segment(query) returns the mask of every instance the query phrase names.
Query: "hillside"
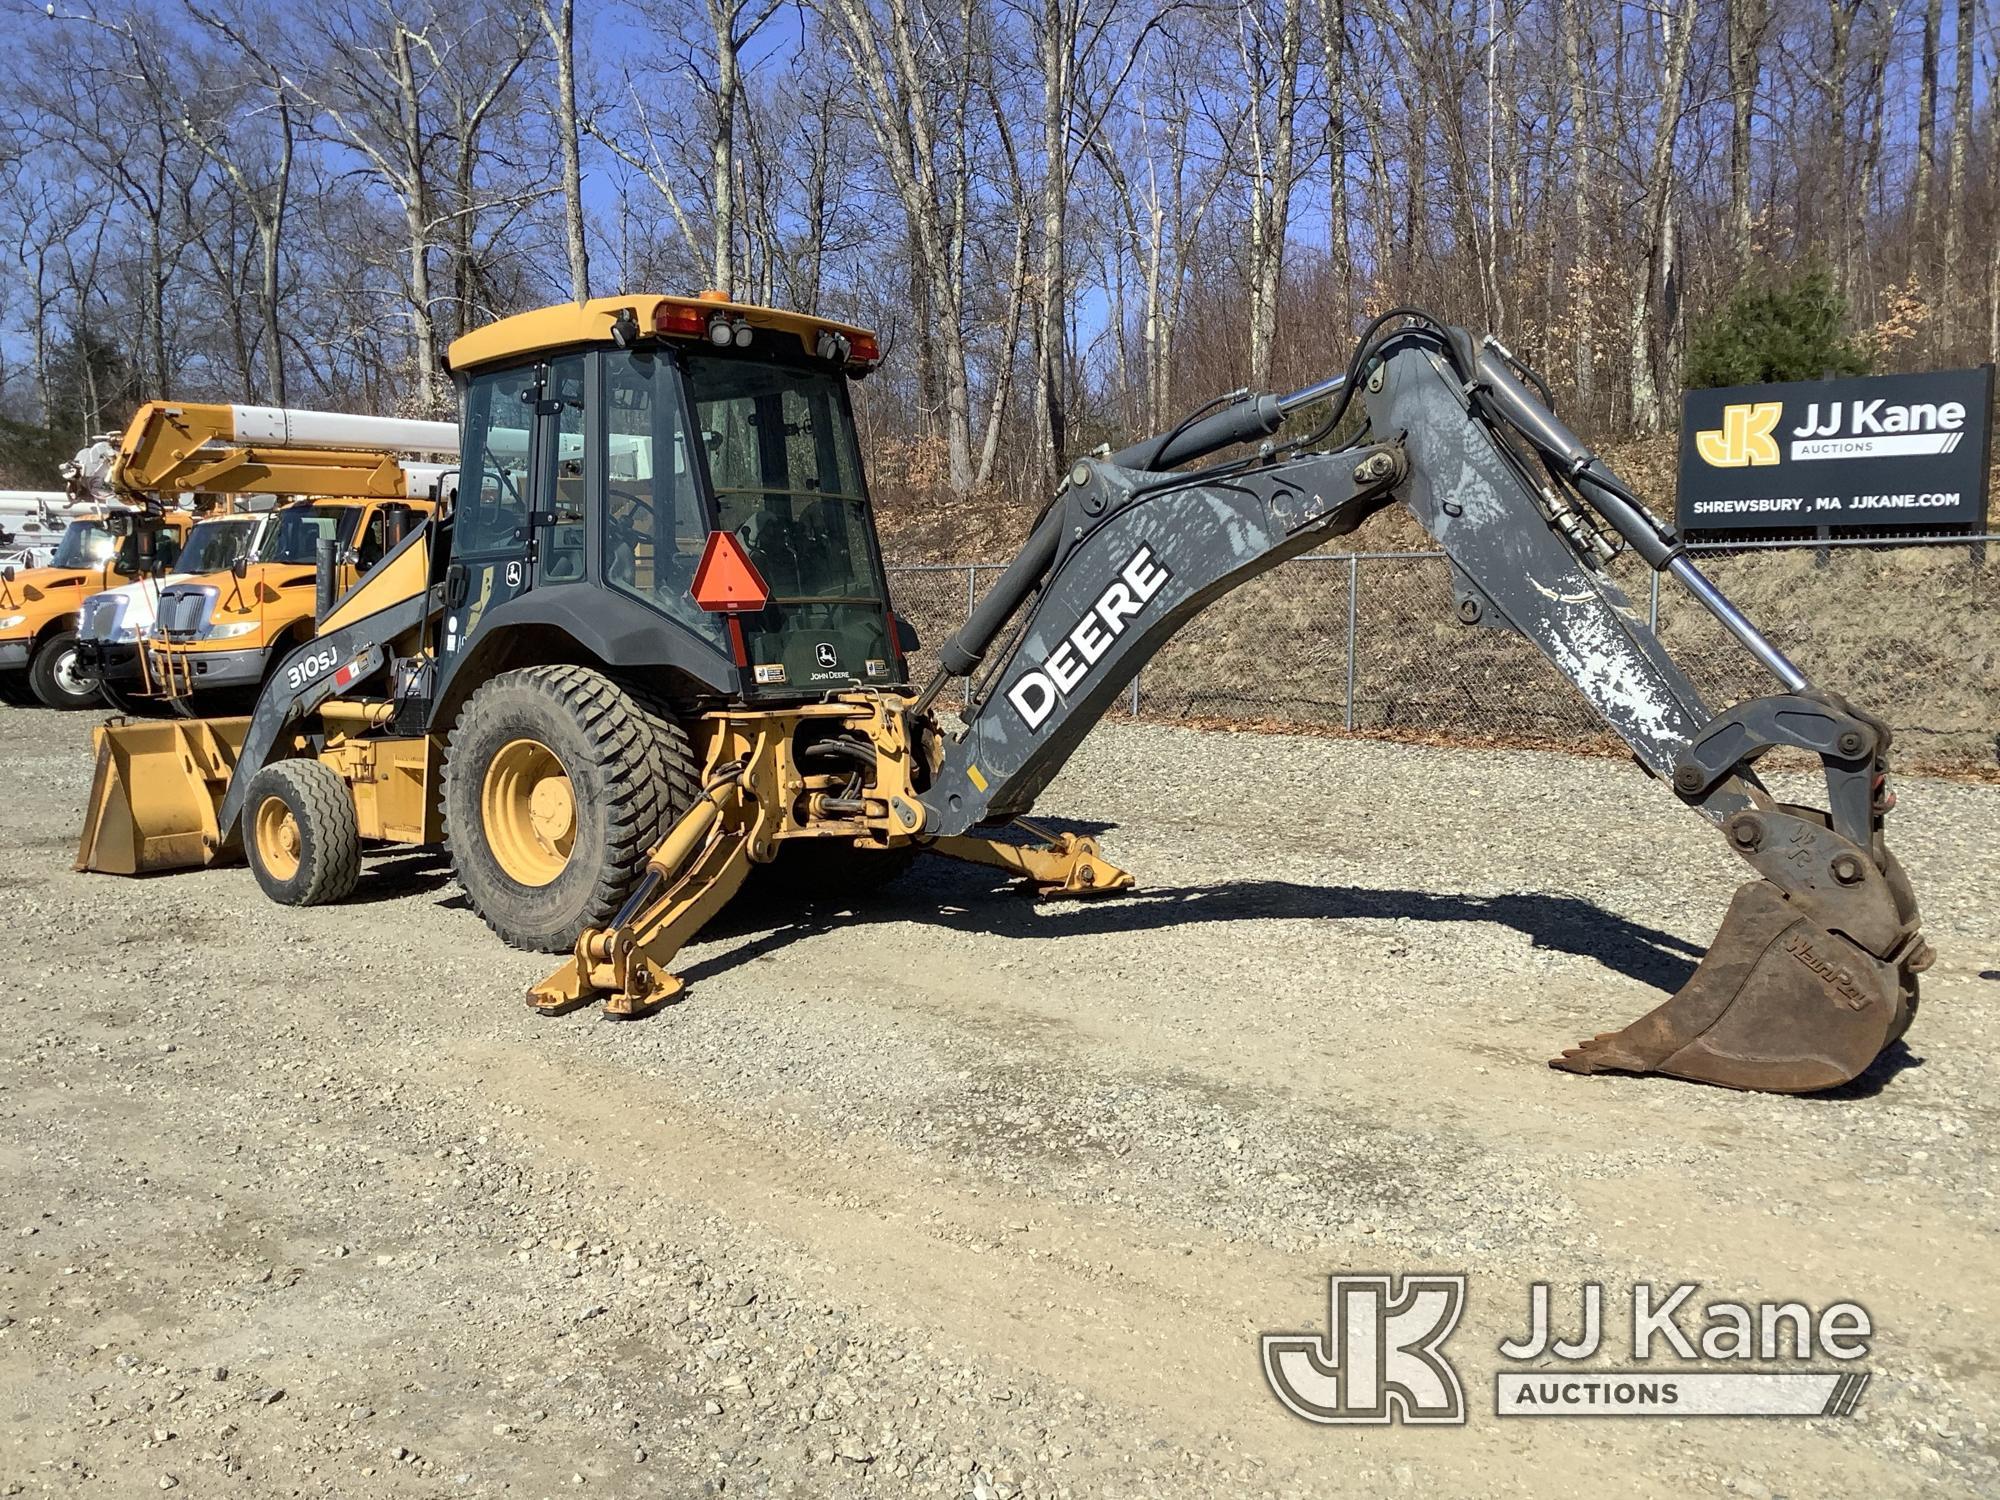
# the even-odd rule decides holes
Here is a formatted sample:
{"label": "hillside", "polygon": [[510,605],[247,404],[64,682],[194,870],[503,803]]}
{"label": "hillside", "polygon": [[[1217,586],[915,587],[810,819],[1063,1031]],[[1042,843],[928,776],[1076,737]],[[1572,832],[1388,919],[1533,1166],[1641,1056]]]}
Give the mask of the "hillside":
{"label": "hillside", "polygon": [[[1899,736],[1898,763],[1961,773],[1993,773],[2000,720],[2000,549],[1951,546],[1707,554],[1702,568],[1817,680],[1888,720]],[[1507,633],[1461,626],[1452,614],[1447,569],[1435,559],[1368,559],[1356,567],[1354,732],[1388,737],[1616,748],[1559,676],[1523,641]],[[1299,560],[1221,600],[1182,633],[1141,676],[1141,715],[1336,730],[1347,726],[1348,566]],[[1005,562],[1015,552],[1033,514],[1029,505],[994,502],[947,507],[884,506],[882,539],[891,566]],[[1769,684],[1710,619],[1671,582],[1661,583],[1659,633],[1709,700],[1724,703],[1767,690]],[[965,572],[900,572],[891,579],[900,610],[933,643],[955,627],[965,611]],[[1663,437],[1609,449],[1612,465],[1665,512],[1673,490],[1674,440]],[[1326,551],[1429,551],[1432,544],[1399,508],[1382,514]],[[1628,554],[1613,567],[1641,614],[1649,613],[1651,576]]]}

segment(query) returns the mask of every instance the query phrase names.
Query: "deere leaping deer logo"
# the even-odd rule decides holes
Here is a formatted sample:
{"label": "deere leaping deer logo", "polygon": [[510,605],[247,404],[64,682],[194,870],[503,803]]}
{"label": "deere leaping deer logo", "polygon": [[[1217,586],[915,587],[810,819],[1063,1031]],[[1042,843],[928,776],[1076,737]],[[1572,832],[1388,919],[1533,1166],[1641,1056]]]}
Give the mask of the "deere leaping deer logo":
{"label": "deere leaping deer logo", "polygon": [[1706,463],[1715,467],[1769,466],[1779,464],[1781,455],[1779,445],[1771,435],[1782,415],[1782,402],[1725,405],[1720,428],[1698,431],[1695,436],[1697,452]]}

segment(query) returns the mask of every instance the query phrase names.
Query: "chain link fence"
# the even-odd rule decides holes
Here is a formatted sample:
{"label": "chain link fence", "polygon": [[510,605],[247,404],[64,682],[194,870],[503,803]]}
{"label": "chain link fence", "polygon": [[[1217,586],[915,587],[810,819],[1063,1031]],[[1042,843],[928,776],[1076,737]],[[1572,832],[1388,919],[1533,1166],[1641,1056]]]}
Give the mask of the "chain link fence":
{"label": "chain link fence", "polygon": [[[1620,747],[1567,682],[1530,643],[1510,631],[1458,624],[1445,554],[1434,551],[1314,554],[1281,565],[1211,605],[1145,666],[1122,707],[1133,715],[1433,741],[1542,745],[1599,751]],[[1812,540],[1691,547],[1706,574],[1816,681],[1891,723],[1904,765],[1950,771],[1992,769],[2000,759],[2000,555],[1988,548],[2000,535],[1954,536],[1929,542]],[[1705,698],[1718,706],[1773,690],[1775,685],[1693,598],[1628,553],[1614,561],[1611,572]],[[890,567],[895,607],[927,644],[911,663],[919,683],[935,668],[934,647],[959,625],[1001,569],[983,564]]]}

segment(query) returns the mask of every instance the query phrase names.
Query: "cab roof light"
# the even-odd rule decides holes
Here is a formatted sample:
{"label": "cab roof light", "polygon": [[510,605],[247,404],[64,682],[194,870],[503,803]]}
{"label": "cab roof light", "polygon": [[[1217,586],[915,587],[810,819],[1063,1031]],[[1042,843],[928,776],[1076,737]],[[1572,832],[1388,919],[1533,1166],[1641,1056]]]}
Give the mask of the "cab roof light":
{"label": "cab roof light", "polygon": [[813,348],[818,357],[842,366],[860,367],[864,371],[879,362],[879,348],[875,335],[864,332],[847,333],[833,328],[821,328],[815,338]]}
{"label": "cab roof light", "polygon": [[657,307],[655,317],[656,332],[663,335],[700,337],[708,331],[708,313],[702,308],[681,303],[663,301]]}
{"label": "cab roof light", "polygon": [[711,342],[719,348],[727,348],[733,343],[736,348],[746,348],[752,343],[753,331],[747,319],[740,317],[732,318],[726,314],[717,312],[709,320],[706,332]]}

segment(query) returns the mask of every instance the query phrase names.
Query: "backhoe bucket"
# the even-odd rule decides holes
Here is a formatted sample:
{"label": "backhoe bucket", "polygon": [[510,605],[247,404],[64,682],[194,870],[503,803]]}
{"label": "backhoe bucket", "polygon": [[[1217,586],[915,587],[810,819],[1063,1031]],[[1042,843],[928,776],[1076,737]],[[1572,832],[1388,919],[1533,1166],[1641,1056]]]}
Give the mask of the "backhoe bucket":
{"label": "backhoe bucket", "polygon": [[111,721],[93,732],[95,763],[91,791],[75,869],[128,875],[204,866],[217,860],[220,850],[216,814],[251,722],[247,717],[209,720]]}
{"label": "backhoe bucket", "polygon": [[[1836,1087],[1856,1078],[1907,1029],[1917,1007],[1917,974],[1932,956],[1914,930],[1914,903],[1909,903],[1909,936],[1891,960],[1875,956],[1806,915],[1773,884],[1760,878],[1738,888],[1714,943],[1687,983],[1669,1000],[1617,1032],[1600,1034],[1551,1060],[1552,1067],[1578,1073],[1656,1073],[1743,1090],[1802,1093]],[[1899,870],[1892,874],[1900,905],[1908,890]]]}

